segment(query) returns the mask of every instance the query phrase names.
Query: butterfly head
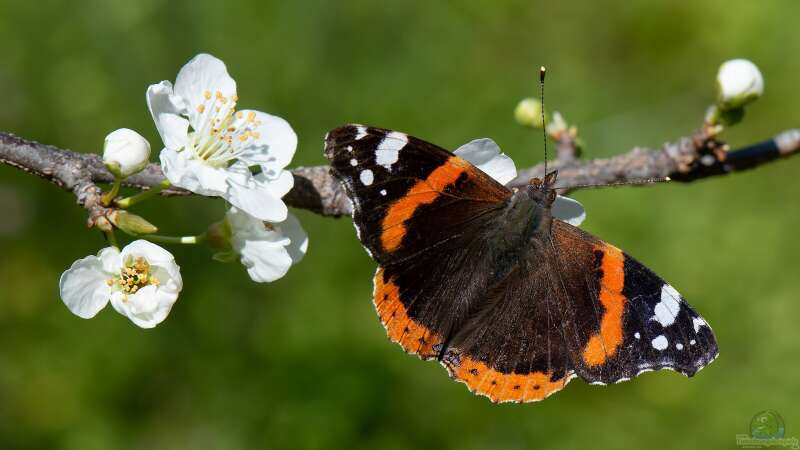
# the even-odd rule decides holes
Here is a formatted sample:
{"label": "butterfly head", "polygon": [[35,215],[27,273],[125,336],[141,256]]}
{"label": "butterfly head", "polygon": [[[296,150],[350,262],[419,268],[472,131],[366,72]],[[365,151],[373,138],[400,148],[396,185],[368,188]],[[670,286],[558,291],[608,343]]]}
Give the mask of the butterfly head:
{"label": "butterfly head", "polygon": [[544,207],[550,207],[556,198],[557,194],[553,187],[558,175],[558,170],[546,174],[544,179],[536,177],[531,179],[527,187],[527,191],[530,198]]}

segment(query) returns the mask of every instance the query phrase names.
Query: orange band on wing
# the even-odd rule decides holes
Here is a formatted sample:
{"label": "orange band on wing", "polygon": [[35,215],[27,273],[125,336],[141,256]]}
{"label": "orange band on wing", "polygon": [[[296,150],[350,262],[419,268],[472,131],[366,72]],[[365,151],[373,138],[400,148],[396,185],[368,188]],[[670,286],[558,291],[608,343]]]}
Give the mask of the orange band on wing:
{"label": "orange band on wing", "polygon": [[452,155],[445,163],[431,172],[425,180],[420,180],[401,198],[390,206],[382,223],[383,231],[381,237],[383,247],[388,253],[396,250],[400,245],[406,233],[405,221],[413,215],[417,208],[423,205],[432,203],[447,187],[455,182],[470,166],[465,160]]}
{"label": "orange band on wing", "polygon": [[607,243],[595,249],[603,252],[601,267],[602,277],[600,281],[599,300],[604,309],[601,319],[599,332],[591,336],[585,347],[583,354],[583,360],[589,366],[596,366],[602,364],[609,358],[613,356],[623,341],[623,327],[622,318],[627,299],[622,293],[624,282],[624,255],[619,249]]}
{"label": "orange band on wing", "polygon": [[538,372],[532,372],[525,374],[512,373],[504,374],[489,367],[484,363],[461,355],[457,367],[445,362],[445,366],[452,377],[458,381],[465,383],[471,392],[486,396],[493,402],[530,402],[542,400],[551,394],[560,390],[572,379],[572,373],[568,373],[555,381],[551,381],[552,373]]}
{"label": "orange band on wing", "polygon": [[383,269],[379,268],[376,273],[374,280],[374,295],[373,302],[391,341],[399,343],[407,353],[418,354],[421,358],[426,359],[437,356],[437,352],[433,351],[433,346],[441,342],[440,338],[434,333],[423,325],[417,323],[407,315],[406,309],[400,300],[399,289],[392,279],[384,282]]}

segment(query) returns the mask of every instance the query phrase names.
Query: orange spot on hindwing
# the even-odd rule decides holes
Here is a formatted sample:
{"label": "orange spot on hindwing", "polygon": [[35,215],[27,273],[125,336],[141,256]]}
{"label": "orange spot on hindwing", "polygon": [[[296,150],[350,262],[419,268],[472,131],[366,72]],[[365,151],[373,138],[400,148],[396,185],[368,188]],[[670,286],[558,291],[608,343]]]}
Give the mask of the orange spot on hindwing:
{"label": "orange spot on hindwing", "polygon": [[599,300],[604,309],[600,321],[599,332],[590,337],[583,351],[583,360],[589,366],[595,366],[605,363],[607,359],[613,357],[623,341],[623,315],[627,298],[622,294],[624,283],[624,263],[625,257],[621,250],[608,244],[603,244],[595,249],[603,253],[600,268],[602,275],[599,281]]}
{"label": "orange spot on hindwing", "polygon": [[441,342],[440,337],[424,326],[416,322],[408,316],[406,309],[400,299],[399,287],[395,284],[393,279],[384,281],[384,274],[383,269],[379,268],[376,273],[374,280],[374,287],[373,302],[391,341],[399,343],[407,353],[417,354],[424,359],[433,357],[438,354],[433,350],[433,346]]}
{"label": "orange spot on hindwing", "polygon": [[459,157],[451,156],[445,163],[431,172],[426,179],[417,181],[405,195],[390,206],[382,222],[382,230],[381,239],[384,250],[388,252],[394,251],[399,247],[406,233],[405,221],[412,217],[418,207],[428,204],[433,203],[448,186],[454,184],[458,178],[470,168],[469,163]]}
{"label": "orange spot on hindwing", "polygon": [[484,363],[470,358],[460,354],[457,359],[444,361],[445,366],[452,377],[466,384],[470,391],[488,397],[494,402],[529,402],[542,400],[551,394],[560,390],[572,379],[572,373],[566,373],[559,378],[552,380],[553,372],[542,372],[536,371],[525,374],[521,373],[503,373],[491,368]]}

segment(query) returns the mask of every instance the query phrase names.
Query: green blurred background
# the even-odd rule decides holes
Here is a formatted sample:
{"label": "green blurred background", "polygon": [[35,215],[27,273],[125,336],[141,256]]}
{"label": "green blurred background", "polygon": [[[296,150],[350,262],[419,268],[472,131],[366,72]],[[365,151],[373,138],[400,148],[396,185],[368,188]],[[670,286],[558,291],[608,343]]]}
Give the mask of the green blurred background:
{"label": "green blurred background", "polygon": [[[603,388],[578,381],[542,403],[496,406],[449,379],[440,365],[420,361],[388,342],[370,301],[374,265],[359,245],[349,218],[333,219],[297,211],[310,237],[309,255],[284,278],[266,286],[252,283],[241,266],[214,263],[205,248],[170,247],[183,269],[185,288],[170,317],[154,330],[141,330],[109,308],[91,321],[72,316],[58,298],[58,277],[73,261],[105,246],[101,234],[85,230],[85,215],[69,193],[5,166],[0,172],[0,447],[73,449],[410,448],[468,449],[587,448],[735,448],[735,434],[747,432],[751,416],[764,409],[776,409],[786,421],[787,435],[800,437],[798,291],[799,157],[743,174],[691,184],[581,191],[575,195],[589,210],[585,228],[635,255],[675,285],[714,327],[721,351],[719,359],[691,380],[672,372],[648,373],[633,381]],[[715,69],[726,59],[745,56],[760,65],[766,80],[766,95],[749,109],[745,121],[725,134],[734,147],[759,141],[798,124],[800,53],[797,0],[568,2],[551,1],[394,2],[140,1],[0,1],[0,130],[84,152],[99,151],[106,133],[121,126],[137,129],[157,147],[161,144],[146,108],[144,94],[148,84],[174,78],[179,68],[199,51],[223,58],[238,83],[240,106],[265,110],[289,119],[300,138],[294,165],[323,165],[322,138],[329,128],[355,121],[403,130],[451,149],[473,138],[492,136],[521,168],[541,160],[541,137],[514,124],[512,110],[519,99],[536,93],[536,68],[548,66],[548,106],[579,126],[588,158],[612,156],[638,145],[654,147],[695,130],[713,96]],[[218,200],[182,198],[151,202],[136,209],[170,234],[198,232],[221,215],[225,206]]]}

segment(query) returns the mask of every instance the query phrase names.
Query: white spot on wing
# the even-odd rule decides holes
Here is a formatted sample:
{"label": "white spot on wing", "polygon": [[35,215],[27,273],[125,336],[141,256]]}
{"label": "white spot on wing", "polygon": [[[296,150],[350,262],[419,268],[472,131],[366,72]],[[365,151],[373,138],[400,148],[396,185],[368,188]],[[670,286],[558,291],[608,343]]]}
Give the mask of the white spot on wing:
{"label": "white spot on wing", "polygon": [[348,145],[345,147],[346,151],[351,152],[352,152],[353,149],[351,145]]}
{"label": "white spot on wing", "polygon": [[408,136],[403,133],[393,131],[393,132],[388,133],[380,143],[375,153],[376,157],[376,163],[384,167],[388,170],[391,170],[391,165],[398,161],[400,151],[408,142]]}
{"label": "white spot on wing", "polygon": [[383,190],[380,190],[380,194],[381,196],[385,196],[387,195],[387,191],[385,189],[381,189]]}
{"label": "white spot on wing", "polygon": [[695,345],[696,343],[696,339],[695,341],[694,339],[690,341],[690,345]]}
{"label": "white spot on wing", "polygon": [[683,344],[679,343],[678,342],[675,346],[677,350],[682,350],[684,348]]}
{"label": "white spot on wing", "polygon": [[359,140],[363,138],[367,135],[367,128],[363,126],[357,126],[356,129],[357,134],[356,132],[355,140]]}
{"label": "white spot on wing", "polygon": [[360,172],[360,181],[366,186],[367,186],[371,185],[374,179],[374,177],[373,172],[369,169],[367,169]]}
{"label": "white spot on wing", "polygon": [[664,327],[672,325],[680,310],[680,305],[679,300],[681,297],[679,293],[669,284],[663,284],[661,292],[660,302],[655,305],[654,310],[655,315],[651,319],[659,322]]}
{"label": "white spot on wing", "polygon": [[660,335],[653,339],[651,343],[653,348],[657,350],[663,350],[667,348],[668,346],[668,342],[667,338],[663,335]]}
{"label": "white spot on wing", "polygon": [[356,159],[351,159],[350,162],[351,166],[355,166],[354,167],[358,165],[358,163]]}
{"label": "white spot on wing", "polygon": [[637,333],[634,333],[634,337],[637,339],[640,339],[641,336],[639,332],[635,332]]}
{"label": "white spot on wing", "polygon": [[702,318],[698,317],[694,317],[692,321],[693,322],[693,326],[696,333],[699,332],[700,327],[703,326],[707,326],[707,324]]}

